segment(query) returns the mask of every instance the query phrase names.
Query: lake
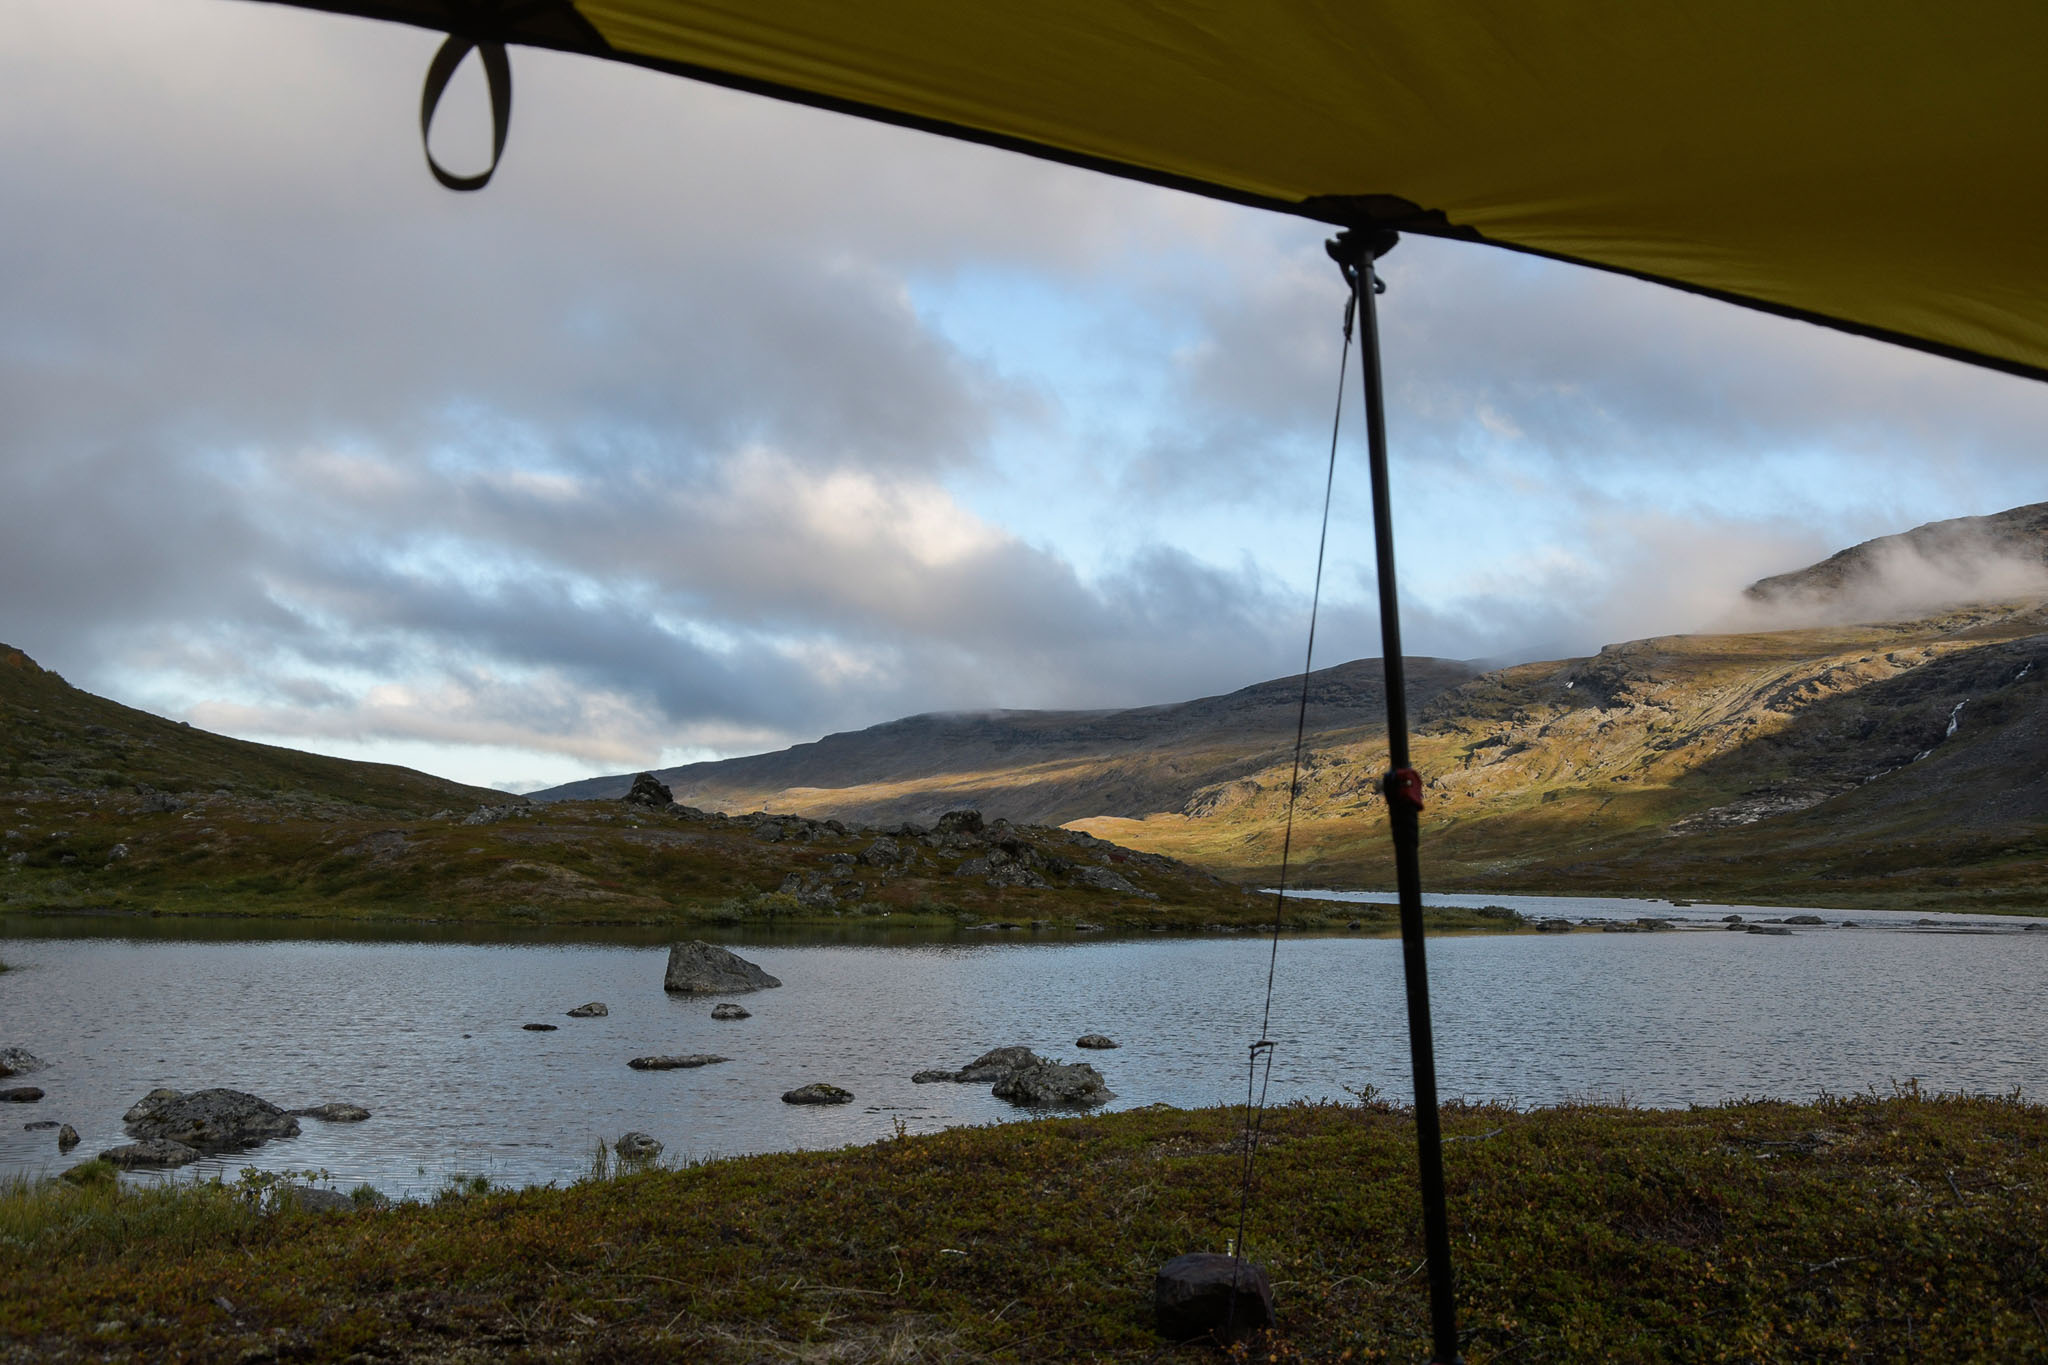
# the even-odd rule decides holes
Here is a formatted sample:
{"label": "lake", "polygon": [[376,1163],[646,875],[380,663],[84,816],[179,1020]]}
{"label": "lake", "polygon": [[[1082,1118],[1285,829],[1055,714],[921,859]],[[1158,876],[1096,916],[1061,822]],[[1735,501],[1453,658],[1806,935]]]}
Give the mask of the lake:
{"label": "lake", "polygon": [[[709,998],[670,997],[661,989],[666,950],[643,933],[604,943],[370,941],[53,936],[17,917],[0,929],[0,1044],[25,1047],[51,1064],[31,1078],[47,1098],[0,1111],[0,1173],[45,1174],[125,1140],[120,1115],[152,1087],[232,1086],[292,1108],[340,1099],[368,1106],[374,1117],[356,1125],[303,1120],[303,1136],[183,1169],[179,1179],[259,1169],[324,1169],[343,1189],[365,1181],[390,1194],[427,1193],[457,1173],[517,1184],[574,1180],[599,1142],[635,1128],[660,1138],[672,1159],[831,1146],[1024,1116],[981,1086],[911,1083],[917,1069],[959,1066],[992,1046],[1023,1042],[1050,1056],[1096,1063],[1122,1106],[1240,1102],[1264,988],[1268,943],[1257,936],[1036,941],[1023,937],[730,943],[786,984],[741,998],[752,1019],[714,1022]],[[1441,1092],[1529,1105],[1596,1097],[1664,1107],[1754,1095],[1803,1099],[1917,1080],[1926,1089],[2048,1094],[2042,1042],[2048,935],[2011,918],[1820,911],[1828,925],[1780,937],[1724,932],[1720,914],[1778,919],[1796,910],[1494,896],[1449,898],[1590,919],[1658,913],[1687,921],[1677,933],[1451,936],[1430,942]],[[1397,1100],[1409,1095],[1399,942],[1389,938],[1287,937],[1281,943],[1273,1029],[1275,1098],[1339,1097],[1368,1085]],[[717,1052],[732,1060],[704,1069],[640,1073],[625,1066],[635,1055]],[[858,1096],[843,1108],[794,1108],[778,1096],[810,1081],[831,1081]],[[73,1157],[59,1158],[52,1134],[22,1130],[31,1119],[70,1121],[85,1139]],[[1085,1054],[1072,1045],[1083,1032],[1108,1033],[1122,1048]],[[594,999],[610,1006],[606,1018],[567,1019],[565,1010]]]}

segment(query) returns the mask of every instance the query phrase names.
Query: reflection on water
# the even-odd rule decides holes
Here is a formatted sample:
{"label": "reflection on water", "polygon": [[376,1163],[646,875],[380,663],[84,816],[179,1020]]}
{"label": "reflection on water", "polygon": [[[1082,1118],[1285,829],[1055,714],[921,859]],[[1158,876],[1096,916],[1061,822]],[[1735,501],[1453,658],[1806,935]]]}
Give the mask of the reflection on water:
{"label": "reflection on water", "polygon": [[[79,1158],[124,1140],[119,1115],[151,1087],[236,1086],[291,1107],[342,1099],[367,1105],[375,1117],[356,1126],[304,1121],[306,1133],[190,1172],[324,1168],[344,1187],[364,1180],[392,1193],[430,1189],[457,1171],[518,1183],[573,1179],[600,1140],[637,1128],[661,1138],[673,1158],[833,1145],[1018,1115],[981,1086],[911,1084],[918,1068],[957,1065],[993,1045],[1017,1043],[1100,1066],[1122,1106],[1238,1101],[1265,980],[1266,944],[1246,938],[1050,943],[761,943],[745,951],[786,986],[745,997],[751,1020],[713,1022],[709,1000],[666,996],[661,945],[247,940],[229,941],[17,937],[1,940],[0,1040],[48,1059],[41,1104],[5,1106],[0,1172],[60,1170],[51,1134],[22,1131],[33,1118],[69,1121],[84,1135]],[[1540,1103],[1598,1095],[1657,1105],[1888,1087],[1911,1076],[1932,1089],[2044,1092],[2048,1071],[2039,1047],[2048,931],[1983,936],[1827,929],[1779,938],[1715,932],[1443,938],[1430,947],[1441,1087],[1446,1095]],[[1274,1095],[1311,1099],[1370,1084],[1397,1098],[1408,1091],[1399,943],[1388,939],[1323,938],[1282,943],[1274,1018]],[[651,1052],[716,1052],[733,1060],[698,1070],[634,1073],[626,1060]],[[840,1109],[785,1106],[780,1093],[814,1080],[847,1086],[859,1100]],[[1093,1030],[1124,1043],[1113,1053],[1077,1053],[1072,1040]],[[590,999],[610,1005],[607,1018],[570,1020],[563,1011]]]}

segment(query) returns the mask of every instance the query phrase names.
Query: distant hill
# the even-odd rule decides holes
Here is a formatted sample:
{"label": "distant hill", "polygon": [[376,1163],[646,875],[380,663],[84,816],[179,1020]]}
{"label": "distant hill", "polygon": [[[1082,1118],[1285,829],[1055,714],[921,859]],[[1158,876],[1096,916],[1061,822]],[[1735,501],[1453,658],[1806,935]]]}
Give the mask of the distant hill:
{"label": "distant hill", "polygon": [[[1409,660],[1417,765],[1428,777],[1427,860],[1434,885],[1470,890],[1570,890],[1847,904],[2048,909],[2048,502],[1920,527],[1753,584],[1745,598],[1770,628],[1628,642],[1595,655],[1485,672],[1441,660]],[[1073,827],[1252,881],[1276,872],[1300,680],[1279,678],[1221,697],[1127,711],[918,716],[770,754],[671,769],[665,776],[693,804],[877,820],[926,818],[955,807]],[[1311,678],[1310,737],[1294,834],[1297,876],[1329,884],[1390,886],[1379,776],[1386,762],[1378,660],[1358,660]],[[624,791],[624,775],[535,794],[542,798]]]}
{"label": "distant hill", "polygon": [[[1303,684],[1298,676],[1260,683],[1225,695],[1132,709],[1088,711],[1011,711],[918,715],[771,753],[664,769],[657,774],[684,803],[731,812],[766,808],[853,820],[931,820],[947,810],[973,806],[990,818],[1053,824],[1103,814],[1134,815],[1179,808],[1204,787],[1264,768],[1292,749]],[[1309,678],[1309,725],[1320,734],[1383,726],[1384,692],[1378,661],[1358,661],[1320,670]],[[1409,660],[1411,705],[1476,676],[1471,665],[1436,659]],[[630,773],[558,786],[532,794],[537,801],[621,796],[631,784]]]}
{"label": "distant hill", "polygon": [[1991,515],[1939,521],[1860,543],[1804,568],[1759,580],[1744,591],[1750,605],[1778,609],[1792,625],[1800,616],[1839,621],[1906,617],[1948,606],[2048,595],[2048,503],[2036,503]]}

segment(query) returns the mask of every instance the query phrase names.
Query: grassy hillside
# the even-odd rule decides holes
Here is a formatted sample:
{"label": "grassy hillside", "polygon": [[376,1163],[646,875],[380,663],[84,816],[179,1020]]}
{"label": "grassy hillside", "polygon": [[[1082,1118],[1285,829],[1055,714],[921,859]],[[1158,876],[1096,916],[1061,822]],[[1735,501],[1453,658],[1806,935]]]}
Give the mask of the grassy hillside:
{"label": "grassy hillside", "polygon": [[[678,805],[649,808],[614,800],[535,803],[393,767],[325,758],[216,736],[80,692],[15,650],[0,651],[0,765],[0,915],[91,913],[317,918],[368,923],[527,926],[677,926],[875,922],[1125,929],[1233,927],[1269,921],[1272,903],[1167,857],[1126,850],[1067,829],[970,821],[883,838],[879,831],[830,820],[716,815]],[[1293,911],[1297,928],[1386,927],[1384,911]],[[1502,927],[1498,917],[1448,914],[1446,926]]]}

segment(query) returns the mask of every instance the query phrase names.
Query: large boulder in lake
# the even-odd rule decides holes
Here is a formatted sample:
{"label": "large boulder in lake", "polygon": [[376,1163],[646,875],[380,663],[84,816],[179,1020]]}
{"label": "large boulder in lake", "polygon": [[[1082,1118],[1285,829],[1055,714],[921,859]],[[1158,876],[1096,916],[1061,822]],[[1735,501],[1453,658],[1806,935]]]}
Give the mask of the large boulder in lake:
{"label": "large boulder in lake", "polygon": [[196,1148],[179,1142],[163,1139],[146,1139],[99,1152],[99,1160],[124,1168],[145,1167],[161,1168],[182,1166],[200,1159],[203,1154]]}
{"label": "large boulder in lake", "polygon": [[670,951],[664,981],[665,990],[676,993],[718,995],[735,994],[782,986],[781,982],[758,967],[726,949],[701,941],[675,944]]}
{"label": "large boulder in lake", "polygon": [[1114,1098],[1099,1071],[1089,1064],[1041,1060],[1012,1071],[994,1084],[991,1094],[1014,1104],[1036,1107],[1093,1107]]}
{"label": "large boulder in lake", "polygon": [[246,1092],[221,1087],[185,1093],[162,1089],[153,1091],[124,1115],[124,1123],[132,1135],[145,1141],[164,1140],[207,1152],[249,1147],[270,1139],[299,1136],[301,1129],[297,1119],[278,1106]]}

